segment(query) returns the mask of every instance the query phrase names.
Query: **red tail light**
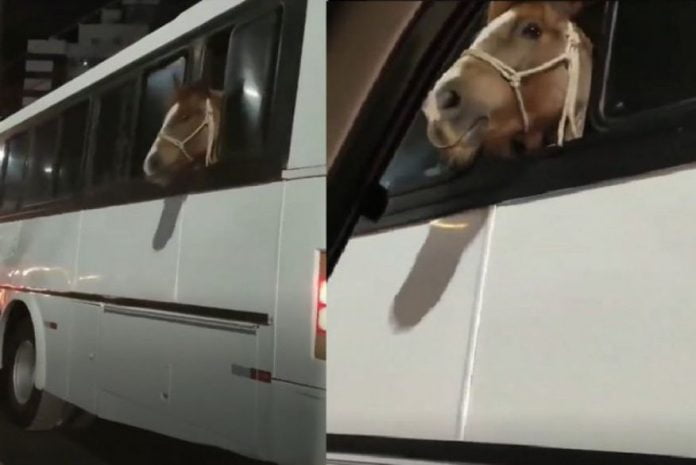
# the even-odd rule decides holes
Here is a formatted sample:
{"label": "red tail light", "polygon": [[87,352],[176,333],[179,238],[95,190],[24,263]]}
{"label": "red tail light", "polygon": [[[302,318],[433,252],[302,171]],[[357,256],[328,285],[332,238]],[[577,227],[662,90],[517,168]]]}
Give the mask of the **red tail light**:
{"label": "red tail light", "polygon": [[327,303],[327,290],[326,267],[326,257],[325,252],[321,251],[319,255],[319,263],[317,277],[318,278],[316,292],[317,292],[316,299],[315,334],[314,355],[316,359],[326,360]]}
{"label": "red tail light", "polygon": [[318,298],[317,309],[317,330],[321,332],[326,332],[326,310],[327,312],[326,295],[327,282],[324,278],[319,284]]}

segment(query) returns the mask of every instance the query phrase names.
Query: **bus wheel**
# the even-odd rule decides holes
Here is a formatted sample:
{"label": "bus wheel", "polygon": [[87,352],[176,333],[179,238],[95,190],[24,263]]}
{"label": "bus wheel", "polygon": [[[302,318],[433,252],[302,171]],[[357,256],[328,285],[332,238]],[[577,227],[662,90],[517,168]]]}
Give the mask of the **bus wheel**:
{"label": "bus wheel", "polygon": [[8,334],[4,352],[2,383],[7,394],[5,399],[6,409],[11,417],[17,425],[30,430],[45,430],[53,428],[61,422],[64,402],[56,397],[35,387],[36,352],[33,326],[30,319],[26,318],[18,323],[12,334]]}

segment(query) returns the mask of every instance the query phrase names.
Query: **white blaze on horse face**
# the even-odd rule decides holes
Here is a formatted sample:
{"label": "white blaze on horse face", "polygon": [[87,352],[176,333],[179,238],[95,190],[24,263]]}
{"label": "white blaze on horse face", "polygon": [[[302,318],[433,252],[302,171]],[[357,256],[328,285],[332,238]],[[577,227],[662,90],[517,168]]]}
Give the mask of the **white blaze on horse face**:
{"label": "white blaze on horse face", "polygon": [[488,39],[492,37],[498,32],[516,19],[517,13],[511,9],[497,17],[482,29],[472,44],[470,48],[480,48]]}
{"label": "white blaze on horse face", "polygon": [[[462,68],[467,60],[474,60],[469,56],[464,56],[455,62],[437,81],[425,102],[423,107],[423,111],[428,121],[442,121],[442,115],[438,106],[435,96],[438,90],[446,83],[461,78]],[[517,19],[517,13],[513,10],[509,10],[497,17],[481,30],[472,44],[470,48],[483,48],[488,40]]]}
{"label": "white blaze on horse face", "polygon": [[144,170],[147,175],[152,175],[153,173],[149,166],[149,161],[151,157],[156,156],[161,139],[160,135],[169,125],[174,117],[177,113],[179,109],[179,103],[175,103],[170,109],[166,115],[164,121],[156,138],[144,161]]}

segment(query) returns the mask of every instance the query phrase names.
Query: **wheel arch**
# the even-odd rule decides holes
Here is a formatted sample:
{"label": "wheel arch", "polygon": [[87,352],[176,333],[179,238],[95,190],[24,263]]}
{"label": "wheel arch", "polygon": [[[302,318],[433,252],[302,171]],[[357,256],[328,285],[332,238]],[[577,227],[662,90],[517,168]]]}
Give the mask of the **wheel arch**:
{"label": "wheel arch", "polygon": [[36,348],[36,377],[35,381],[37,389],[44,390],[46,379],[46,348],[45,329],[42,316],[33,298],[30,296],[27,298],[11,298],[0,314],[0,368],[2,368],[4,356],[6,336],[11,333],[20,321],[25,318],[29,318],[32,323]]}

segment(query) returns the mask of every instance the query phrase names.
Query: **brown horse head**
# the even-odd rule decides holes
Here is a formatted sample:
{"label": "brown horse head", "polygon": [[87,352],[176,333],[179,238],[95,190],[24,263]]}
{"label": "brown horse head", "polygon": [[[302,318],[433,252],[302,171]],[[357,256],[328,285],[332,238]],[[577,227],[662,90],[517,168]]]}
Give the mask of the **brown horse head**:
{"label": "brown horse head", "polygon": [[161,129],[144,161],[143,168],[148,180],[160,184],[168,184],[174,176],[191,167],[202,164],[209,165],[215,163],[216,144],[218,139],[221,107],[221,94],[201,83],[177,88],[171,105],[164,119]]}
{"label": "brown horse head", "polygon": [[[582,1],[548,1],[540,2],[494,1],[489,4],[488,23],[462,57],[440,78],[426,99],[423,109],[428,122],[428,139],[439,149],[446,160],[456,167],[465,167],[471,164],[481,148],[487,154],[506,157],[513,155],[513,143],[518,142],[528,151],[540,148],[546,136],[556,131],[566,110],[571,127],[582,131],[590,88],[592,60],[592,43],[573,22],[573,18],[582,8]],[[559,131],[564,134],[560,142],[580,135],[564,130]]]}

